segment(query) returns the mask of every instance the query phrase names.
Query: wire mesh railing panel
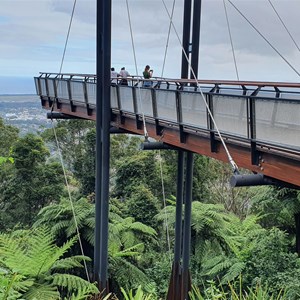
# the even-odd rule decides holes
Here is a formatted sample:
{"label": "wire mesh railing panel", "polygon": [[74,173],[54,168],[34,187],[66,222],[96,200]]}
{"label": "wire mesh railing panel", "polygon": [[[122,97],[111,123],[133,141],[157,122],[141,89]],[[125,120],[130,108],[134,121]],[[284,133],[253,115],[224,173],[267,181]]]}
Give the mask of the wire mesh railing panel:
{"label": "wire mesh railing panel", "polygon": [[87,100],[88,104],[96,105],[96,83],[92,83],[88,82],[86,84],[87,96]]}
{"label": "wire mesh railing panel", "polygon": [[84,103],[85,102],[85,98],[84,87],[85,82],[75,81],[71,81],[70,84],[72,99],[73,101],[82,102]]}
{"label": "wire mesh railing panel", "polygon": [[64,100],[69,100],[68,85],[68,81],[66,80],[58,80],[57,82],[56,80],[57,88],[57,97]]}
{"label": "wire mesh railing panel", "polygon": [[218,127],[221,132],[228,133],[236,136],[247,137],[248,133],[247,110],[247,99],[242,97],[235,97],[216,95],[212,95],[213,103],[213,115],[215,120]]}
{"label": "wire mesh railing panel", "polygon": [[55,80],[52,78],[48,78],[46,79],[47,81],[48,89],[49,97],[56,97],[54,88]]}
{"label": "wire mesh railing panel", "polygon": [[181,107],[182,123],[189,125],[195,126],[201,128],[207,129],[207,115],[205,103],[203,101],[202,96],[198,93],[188,93],[182,92],[180,93],[181,97]]}
{"label": "wire mesh railing panel", "polygon": [[131,87],[123,86],[119,86],[119,90],[120,104],[121,105],[120,109],[126,111],[134,113],[134,105],[133,90]]}
{"label": "wire mesh railing panel", "polygon": [[177,112],[176,95],[176,91],[172,91],[156,90],[156,99],[157,117],[162,119],[167,120],[174,122],[177,122]]}
{"label": "wire mesh railing panel", "polygon": [[39,86],[39,78],[35,77],[34,78],[35,86],[36,90],[36,94],[41,96],[41,94]]}
{"label": "wire mesh railing panel", "polygon": [[271,101],[260,99],[256,99],[255,102],[256,133],[256,140],[267,141],[273,144],[280,145],[287,145],[290,147],[300,149],[300,102],[276,101]]}
{"label": "wire mesh railing panel", "polygon": [[143,114],[146,116],[154,117],[153,112],[152,93],[152,89],[148,88],[141,88],[136,90],[137,104],[137,113],[142,114]]}
{"label": "wire mesh railing panel", "polygon": [[46,96],[47,96],[46,80],[45,78],[39,78],[40,85],[41,91],[40,90],[41,94],[41,95]]}
{"label": "wire mesh railing panel", "polygon": [[117,87],[115,86],[111,86],[111,108],[119,108],[118,106],[117,91]]}

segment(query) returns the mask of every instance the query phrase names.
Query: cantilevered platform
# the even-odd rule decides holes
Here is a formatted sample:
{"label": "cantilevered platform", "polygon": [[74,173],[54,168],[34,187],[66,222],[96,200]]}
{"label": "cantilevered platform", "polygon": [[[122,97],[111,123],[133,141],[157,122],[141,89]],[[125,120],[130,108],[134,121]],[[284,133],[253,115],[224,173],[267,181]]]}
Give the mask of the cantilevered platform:
{"label": "cantilevered platform", "polygon": [[[128,86],[112,83],[111,90],[111,125],[129,133],[144,134],[143,119],[144,114],[147,131],[150,137],[174,146],[226,162],[228,161],[226,154],[217,134],[216,129],[208,112],[209,108],[234,160],[239,167],[248,169],[254,172],[261,173],[280,181],[300,187],[300,84],[271,82],[211,81],[199,80],[204,99],[194,80],[184,80],[155,78],[151,80],[151,87],[143,87],[144,79],[137,77],[130,77]],[[80,118],[96,120],[96,76],[87,74],[65,74],[41,73],[39,77],[35,78],[37,93],[40,97],[43,108]]]}

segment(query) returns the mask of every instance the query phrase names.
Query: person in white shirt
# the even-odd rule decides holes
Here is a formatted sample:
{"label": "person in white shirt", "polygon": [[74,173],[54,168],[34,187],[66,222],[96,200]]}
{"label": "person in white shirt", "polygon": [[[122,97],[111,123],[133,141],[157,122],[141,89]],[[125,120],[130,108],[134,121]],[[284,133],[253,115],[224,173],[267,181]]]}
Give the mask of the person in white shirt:
{"label": "person in white shirt", "polygon": [[128,71],[124,69],[126,68],[124,67],[122,67],[120,72],[119,73],[122,78],[121,83],[119,84],[124,85],[128,85],[127,77],[131,76],[130,75]]}
{"label": "person in white shirt", "polygon": [[114,67],[112,67],[111,70],[111,80],[112,78],[111,83],[113,84],[117,84],[117,77],[118,77],[121,75],[117,72],[116,72]]}

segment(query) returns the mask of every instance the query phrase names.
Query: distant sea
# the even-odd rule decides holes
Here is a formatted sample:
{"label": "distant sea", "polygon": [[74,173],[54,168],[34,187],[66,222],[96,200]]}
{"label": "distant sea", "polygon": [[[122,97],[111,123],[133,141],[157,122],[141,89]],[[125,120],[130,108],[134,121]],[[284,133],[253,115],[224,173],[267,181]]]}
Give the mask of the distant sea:
{"label": "distant sea", "polygon": [[34,94],[20,94],[16,95],[0,95],[0,117],[4,120],[5,124],[9,124],[18,127],[21,135],[25,135],[25,134],[30,132],[35,133],[45,128],[49,128],[51,125],[51,121],[46,118],[47,111],[42,108],[40,100],[38,96]]}

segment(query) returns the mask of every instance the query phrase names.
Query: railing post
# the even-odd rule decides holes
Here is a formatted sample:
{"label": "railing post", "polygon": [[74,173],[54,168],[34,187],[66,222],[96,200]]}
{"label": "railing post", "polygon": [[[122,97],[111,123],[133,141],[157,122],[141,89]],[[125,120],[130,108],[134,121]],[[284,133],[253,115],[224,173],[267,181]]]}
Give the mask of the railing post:
{"label": "railing post", "polygon": [[261,88],[259,87],[253,92],[249,98],[249,121],[250,137],[251,143],[250,141],[251,151],[251,161],[253,165],[258,165],[259,163],[259,152],[257,151],[256,142],[256,126],[255,107],[255,97],[258,93]]}

